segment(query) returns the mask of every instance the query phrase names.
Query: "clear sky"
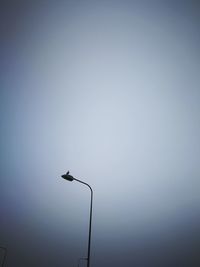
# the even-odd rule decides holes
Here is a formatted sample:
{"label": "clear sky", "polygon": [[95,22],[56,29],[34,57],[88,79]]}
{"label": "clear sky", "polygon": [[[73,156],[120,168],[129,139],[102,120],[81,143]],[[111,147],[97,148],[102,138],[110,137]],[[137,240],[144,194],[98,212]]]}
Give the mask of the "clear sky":
{"label": "clear sky", "polygon": [[[8,248],[6,267],[34,267],[77,266],[78,257],[86,257],[87,247],[89,208],[89,190],[81,184],[64,180],[59,176],[70,169],[72,175],[89,183],[94,188],[94,209],[92,234],[91,267],[122,267],[126,266],[143,267],[196,267],[200,266],[200,100],[200,1],[126,1],[111,0],[91,1],[11,1],[1,1],[0,8],[0,78],[1,146],[0,175],[0,245]],[[4,255],[0,250],[0,261]],[[86,266],[83,261],[80,267]]]}

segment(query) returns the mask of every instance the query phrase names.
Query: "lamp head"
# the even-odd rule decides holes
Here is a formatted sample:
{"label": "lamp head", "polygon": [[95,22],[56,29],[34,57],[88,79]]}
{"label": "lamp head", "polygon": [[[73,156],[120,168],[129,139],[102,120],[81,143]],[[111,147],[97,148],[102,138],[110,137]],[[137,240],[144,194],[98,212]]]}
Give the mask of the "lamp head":
{"label": "lamp head", "polygon": [[65,179],[65,180],[72,181],[74,180],[74,177],[69,174],[69,170],[66,174],[61,175],[61,177]]}

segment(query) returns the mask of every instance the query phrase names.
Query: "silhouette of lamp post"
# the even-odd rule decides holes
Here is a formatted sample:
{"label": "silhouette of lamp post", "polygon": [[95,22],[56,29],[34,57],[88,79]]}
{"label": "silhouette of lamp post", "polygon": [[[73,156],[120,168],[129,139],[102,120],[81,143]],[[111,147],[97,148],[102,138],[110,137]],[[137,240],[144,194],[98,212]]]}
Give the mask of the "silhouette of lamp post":
{"label": "silhouette of lamp post", "polygon": [[92,215],[93,199],[93,191],[90,185],[76,178],[75,178],[69,174],[69,170],[66,174],[60,176],[66,180],[70,181],[74,181],[74,180],[81,183],[85,185],[89,188],[91,193],[90,210],[89,228],[88,245],[88,249],[87,258],[85,258],[87,261],[87,267],[90,267],[90,258],[91,242],[91,233],[92,219]]}

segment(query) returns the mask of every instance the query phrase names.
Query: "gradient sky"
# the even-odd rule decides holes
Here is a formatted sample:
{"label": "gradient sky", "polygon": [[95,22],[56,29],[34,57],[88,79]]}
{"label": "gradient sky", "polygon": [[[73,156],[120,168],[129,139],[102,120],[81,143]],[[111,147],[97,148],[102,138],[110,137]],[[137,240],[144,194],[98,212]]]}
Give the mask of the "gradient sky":
{"label": "gradient sky", "polygon": [[[200,267],[200,87],[200,1],[126,1],[111,0],[91,1],[19,1],[3,0],[0,5],[0,67],[1,153],[0,170],[1,174],[0,187],[0,245],[8,248],[6,267],[34,267],[77,266],[77,258],[86,256],[87,248],[89,205],[89,190],[81,184],[64,180],[59,176],[70,169],[72,175],[89,183],[94,188],[94,207],[92,237],[91,267],[122,267],[126,266],[143,267]],[[0,250],[0,260],[4,257]],[[80,267],[86,266],[83,261]]]}

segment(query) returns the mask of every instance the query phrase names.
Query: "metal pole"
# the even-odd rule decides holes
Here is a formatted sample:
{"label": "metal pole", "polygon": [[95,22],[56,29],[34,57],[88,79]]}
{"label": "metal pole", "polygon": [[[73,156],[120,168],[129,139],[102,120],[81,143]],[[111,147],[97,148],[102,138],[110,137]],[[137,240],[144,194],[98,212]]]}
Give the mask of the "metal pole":
{"label": "metal pole", "polygon": [[90,267],[90,259],[91,243],[91,234],[92,218],[92,213],[93,197],[93,192],[90,186],[91,193],[91,197],[90,208],[90,216],[89,227],[89,231],[88,246],[88,263],[87,267]]}
{"label": "metal pole", "polygon": [[92,222],[92,218],[93,202],[93,191],[90,185],[78,179],[75,178],[73,179],[87,186],[88,187],[89,187],[91,194],[90,208],[90,212],[89,227],[88,245],[87,263],[87,267],[90,267],[90,259],[91,243],[91,234]]}

